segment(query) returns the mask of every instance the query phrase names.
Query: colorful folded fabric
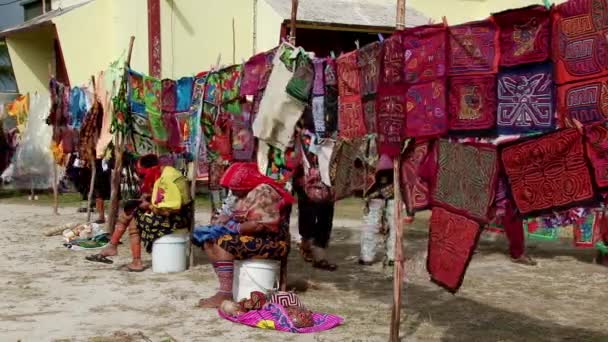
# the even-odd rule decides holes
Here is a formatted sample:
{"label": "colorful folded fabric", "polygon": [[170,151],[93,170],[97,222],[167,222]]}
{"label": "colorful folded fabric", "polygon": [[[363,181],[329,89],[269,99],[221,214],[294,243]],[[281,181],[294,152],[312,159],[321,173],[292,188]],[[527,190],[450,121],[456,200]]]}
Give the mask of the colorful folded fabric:
{"label": "colorful folded fabric", "polygon": [[162,79],[162,110],[168,112],[172,112],[176,110],[177,98],[177,82],[173,80],[169,79]]}
{"label": "colorful folded fabric", "polygon": [[398,85],[390,86],[386,86],[382,85],[377,96],[376,104],[378,140],[378,150],[380,154],[386,154],[390,157],[394,157],[400,154],[401,150],[401,143],[405,138],[406,116],[407,104],[406,87]]}
{"label": "colorful folded fabric", "polygon": [[498,99],[497,126],[499,134],[519,134],[550,131],[554,129],[555,94],[552,65],[546,62],[546,64],[532,65],[511,69],[507,69],[501,72],[498,77],[497,95]]}
{"label": "colorful folded fabric", "polygon": [[428,247],[427,266],[427,270],[431,276],[431,280],[452,293],[457,292],[461,286],[467,269],[477,245],[481,231],[479,224],[475,221],[451,212],[445,209],[438,207],[434,207],[431,214]]}
{"label": "colorful folded fabric", "polygon": [[407,90],[407,99],[406,136],[415,138],[426,137],[438,137],[448,132],[448,116],[446,108],[446,84],[445,79],[439,79],[433,81],[410,86]]}
{"label": "colorful folded fabric", "polygon": [[559,239],[559,228],[546,225],[544,219],[541,217],[533,217],[535,218],[530,218],[523,221],[523,227],[525,232],[528,239],[536,240],[549,241],[553,241]]}
{"label": "colorful folded fabric", "polygon": [[314,333],[329,330],[343,324],[343,318],[334,315],[318,313],[313,313],[312,318],[315,324],[311,327],[305,328],[297,328],[284,307],[278,304],[269,303],[259,310],[253,310],[236,317],[229,315],[218,309],[219,316],[233,322],[263,329],[274,330],[293,333]]}
{"label": "colorful folded fabric", "polygon": [[190,109],[194,79],[193,77],[182,77],[177,81],[176,94],[176,111],[181,112],[186,111]]}
{"label": "colorful folded fabric", "polygon": [[411,151],[407,151],[401,162],[401,179],[400,177],[402,196],[409,214],[412,214],[418,211],[427,209],[430,203],[430,181],[429,176],[433,177],[436,173],[436,152],[434,140],[427,140],[429,141],[416,142]]}
{"label": "colorful folded fabric", "polygon": [[500,66],[514,66],[529,63],[546,61],[550,56],[551,22],[550,11],[544,6],[535,5],[527,7],[505,11],[492,15],[500,30],[500,47],[501,51],[500,62]]}
{"label": "colorful folded fabric", "polygon": [[553,35],[552,47],[556,73],[555,77],[557,85],[571,82],[600,77],[608,75],[608,61],[605,56],[608,48],[608,42],[605,37],[605,33],[608,28],[608,22],[606,18],[606,2],[601,0],[570,0],[555,7],[553,14]]}
{"label": "colorful folded fabric", "polygon": [[392,36],[383,42],[381,75],[379,84],[387,86],[402,84],[405,80],[404,69],[404,61],[405,55],[401,32],[395,32]]}
{"label": "colorful folded fabric", "polygon": [[449,127],[450,131],[460,134],[469,133],[476,133],[492,130],[496,124],[496,77],[493,75],[479,75],[477,76],[463,76],[450,78],[449,85],[449,112],[450,122]]}
{"label": "colorful folded fabric", "polygon": [[595,201],[595,193],[590,170],[585,160],[583,141],[583,137],[575,128],[558,131],[502,146],[501,151],[502,162],[516,206],[523,215],[531,216],[545,212],[570,208]]}
{"label": "colorful folded fabric", "polygon": [[437,175],[431,194],[432,204],[446,208],[453,212],[460,214],[486,224],[489,220],[490,209],[494,199],[498,174],[498,156],[495,146],[478,144],[464,144],[452,143],[442,138],[438,143],[438,156]]}
{"label": "colorful folded fabric", "polygon": [[495,23],[491,18],[487,20],[472,22],[450,27],[448,28],[449,40],[448,74],[451,76],[496,73],[498,70],[498,65],[500,57],[499,42],[499,31]]}
{"label": "colorful folded fabric", "polygon": [[594,181],[597,187],[603,189],[608,188],[608,122],[604,121],[585,126],[585,137],[586,153],[594,173]]}
{"label": "colorful folded fabric", "polygon": [[422,82],[432,81],[446,76],[447,67],[446,62],[447,28],[442,24],[437,25],[432,25],[416,27],[405,31],[403,38],[403,42],[405,51],[405,81],[409,84],[414,84]]}
{"label": "colorful folded fabric", "polygon": [[360,72],[360,78],[361,92],[362,97],[372,96],[377,93],[380,75],[382,44],[379,42],[374,42],[367,45],[358,50],[357,61]]}
{"label": "colorful folded fabric", "polygon": [[581,82],[558,86],[558,97],[559,101],[558,110],[560,127],[573,127],[568,125],[568,121],[574,119],[584,124],[605,120],[608,116],[608,77],[595,79]]}

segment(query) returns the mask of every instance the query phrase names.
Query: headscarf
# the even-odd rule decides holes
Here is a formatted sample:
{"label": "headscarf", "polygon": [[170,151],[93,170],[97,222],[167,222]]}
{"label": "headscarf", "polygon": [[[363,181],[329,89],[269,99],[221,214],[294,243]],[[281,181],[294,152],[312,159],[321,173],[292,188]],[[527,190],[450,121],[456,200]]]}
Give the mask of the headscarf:
{"label": "headscarf", "polygon": [[220,181],[220,185],[234,191],[250,191],[262,184],[267,184],[277,191],[282,198],[285,204],[291,204],[295,202],[294,197],[278,182],[260,173],[256,163],[246,162],[232,164],[225,172]]}
{"label": "headscarf", "polygon": [[140,160],[146,156],[139,158],[136,164],[136,170],[139,175],[143,177],[142,184],[141,182],[140,190],[142,194],[152,194],[154,186],[156,182],[160,177],[162,173],[162,168],[160,164],[153,166],[149,167],[145,167],[141,165]]}

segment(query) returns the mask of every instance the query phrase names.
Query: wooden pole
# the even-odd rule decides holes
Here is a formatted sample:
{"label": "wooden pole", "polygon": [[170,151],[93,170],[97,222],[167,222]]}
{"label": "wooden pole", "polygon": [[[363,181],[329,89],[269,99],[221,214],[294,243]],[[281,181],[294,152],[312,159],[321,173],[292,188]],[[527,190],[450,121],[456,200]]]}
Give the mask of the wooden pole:
{"label": "wooden pole", "polygon": [[[401,164],[401,153],[394,160],[393,176],[394,186],[394,228],[396,229],[395,236],[395,257],[393,283],[394,288],[389,341],[396,342],[400,340],[399,336],[401,316],[402,292],[402,287],[404,274],[403,239],[403,222],[401,218],[401,214],[403,209],[403,202],[401,196],[400,186]],[[397,0],[396,28],[399,32],[405,29],[406,0]]]}
{"label": "wooden pole", "polygon": [[[110,207],[107,230],[108,232],[113,233],[119,209],[121,179],[122,173],[123,161],[124,145],[125,139],[120,131],[117,130],[114,148],[115,154],[115,165],[112,174],[112,183]],[[131,36],[129,44],[128,55],[124,66],[123,81],[124,83],[128,75],[128,70],[130,63],[135,36]],[[125,94],[121,95],[125,97]],[[128,113],[124,114],[128,116]]]}
{"label": "wooden pole", "polygon": [[[54,215],[59,215],[58,206],[59,206],[58,201],[58,168],[57,161],[53,159],[53,185],[52,183],[53,189],[53,211]],[[59,115],[55,115],[55,121],[53,124],[53,138],[55,138],[55,134],[59,120]],[[54,78],[53,70],[51,62],[48,65],[48,71],[50,79]]]}
{"label": "wooden pole", "polygon": [[296,41],[296,30],[297,16],[299,0],[292,0],[291,16],[290,27],[290,33],[289,40],[290,44],[294,45],[295,47]]}
{"label": "wooden pole", "polygon": [[[90,185],[88,194],[87,207],[87,222],[91,222],[91,207],[93,202],[94,188],[97,170],[95,160],[95,154],[93,154],[89,163],[91,170],[91,174]],[[96,110],[94,106],[97,106],[96,87],[95,77],[91,76],[92,85],[93,89],[93,105],[92,110]],[[96,133],[96,137],[95,142],[98,138],[98,135]],[[93,148],[95,147],[90,147]]]}

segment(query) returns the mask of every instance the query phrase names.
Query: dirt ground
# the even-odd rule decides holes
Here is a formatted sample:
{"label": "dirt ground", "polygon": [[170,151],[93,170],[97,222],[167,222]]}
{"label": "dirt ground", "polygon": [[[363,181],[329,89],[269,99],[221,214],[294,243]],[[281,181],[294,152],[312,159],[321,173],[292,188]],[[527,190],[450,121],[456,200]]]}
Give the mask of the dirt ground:
{"label": "dirt ground", "polygon": [[[3,203],[0,207],[0,251],[0,341],[120,341],[380,341],[387,341],[392,295],[391,271],[380,266],[362,267],[357,264],[360,208],[339,210],[335,223],[332,252],[340,268],[335,274],[317,271],[301,261],[293,251],[289,267],[289,281],[307,281],[312,286],[300,296],[306,305],[317,311],[333,313],[345,317],[345,324],[333,330],[313,335],[295,335],[239,326],[219,318],[216,312],[194,308],[198,299],[213,294],[217,286],[210,264],[199,253],[196,266],[181,274],[127,273],[117,269],[129,261],[129,250],[123,245],[113,265],[89,263],[83,259],[87,252],[70,251],[62,246],[60,237],[43,237],[44,229],[63,223],[83,221],[84,215],[75,213],[74,207],[62,208],[60,217],[52,215],[50,207]],[[501,239],[494,241],[483,240],[471,264],[461,291],[455,295],[449,294],[428,281],[425,267],[427,214],[423,213],[406,233],[407,276],[401,329],[404,341],[608,341],[607,299],[608,269],[592,264],[593,252],[572,249],[568,242],[532,245],[529,253],[540,261],[539,267],[528,268],[510,263],[506,256],[506,243]],[[197,221],[206,222],[206,214],[199,209]]]}

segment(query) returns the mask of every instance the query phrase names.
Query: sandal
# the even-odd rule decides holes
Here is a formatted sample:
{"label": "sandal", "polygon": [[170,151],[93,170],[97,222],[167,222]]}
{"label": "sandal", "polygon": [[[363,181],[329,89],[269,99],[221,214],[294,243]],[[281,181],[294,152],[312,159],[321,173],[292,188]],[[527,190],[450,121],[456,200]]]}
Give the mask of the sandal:
{"label": "sandal", "polygon": [[93,223],[100,224],[104,224],[107,222],[104,220],[99,219],[97,220]]}
{"label": "sandal", "polygon": [[512,262],[526,266],[536,266],[537,264],[537,262],[527,255],[524,255],[516,259],[512,258],[511,257]]}
{"label": "sandal", "polygon": [[107,257],[100,254],[95,254],[87,256],[86,255],[85,259],[92,262],[98,262],[108,264],[112,264],[113,262],[112,260],[107,258]]}
{"label": "sandal", "polygon": [[316,268],[332,272],[337,270],[337,265],[329,262],[328,260],[322,259],[324,260],[314,261],[312,266],[315,268]]}
{"label": "sandal", "polygon": [[309,263],[313,261],[313,257],[312,252],[310,249],[304,248],[304,246],[300,246],[300,253],[302,257],[305,262]]}

